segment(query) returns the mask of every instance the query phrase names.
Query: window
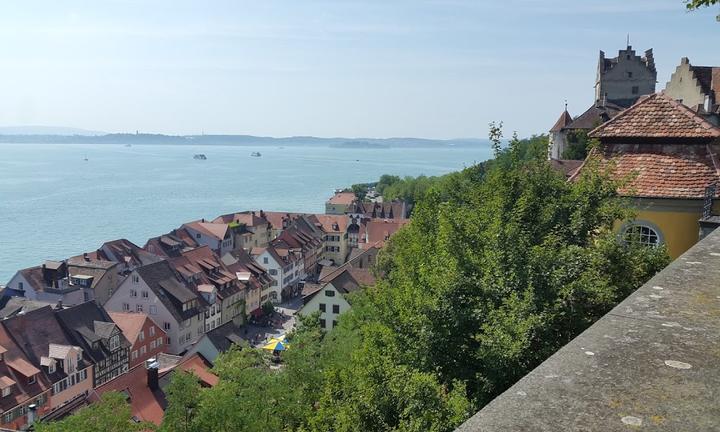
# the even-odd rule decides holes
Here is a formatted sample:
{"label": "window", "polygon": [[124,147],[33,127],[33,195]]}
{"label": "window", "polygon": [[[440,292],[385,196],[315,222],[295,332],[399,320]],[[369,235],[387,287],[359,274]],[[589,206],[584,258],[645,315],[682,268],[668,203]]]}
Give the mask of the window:
{"label": "window", "polygon": [[55,366],[55,362],[51,361],[48,367],[48,372],[52,374],[53,373],[54,373],[56,368]]}
{"label": "window", "polygon": [[630,78],[632,78],[633,77],[633,73],[629,71],[627,73],[627,77]]}
{"label": "window", "polygon": [[201,234],[200,233],[196,233],[196,238],[199,239],[201,238]]}
{"label": "window", "polygon": [[153,305],[150,305],[149,308],[149,312],[152,316],[153,315],[157,314],[157,307]]}
{"label": "window", "polygon": [[320,305],[319,303],[319,310],[322,312],[326,312],[326,304],[321,303]]}
{"label": "window", "polygon": [[138,335],[139,342],[140,341],[144,341],[145,337],[144,335],[144,331],[140,331]]}
{"label": "window", "polygon": [[141,296],[144,298],[148,298],[149,296],[149,295],[148,291],[143,291],[145,290],[141,291]]}
{"label": "window", "polygon": [[633,86],[632,89],[632,94],[636,95],[639,94],[639,87],[637,86]]}
{"label": "window", "polygon": [[277,269],[270,269],[269,271],[270,275],[277,275]]}
{"label": "window", "polygon": [[330,297],[334,297],[335,295],[335,291],[331,290],[325,290],[325,296]]}
{"label": "window", "polygon": [[28,384],[34,384],[36,382],[36,378],[35,375],[33,375],[27,378],[29,379],[27,380]]}
{"label": "window", "polygon": [[130,297],[137,297],[137,291],[133,289],[131,289],[130,292]]}
{"label": "window", "polygon": [[138,352],[137,350],[133,350],[131,356],[131,360],[135,361],[138,357]]}
{"label": "window", "polygon": [[140,355],[142,355],[146,354],[147,350],[146,346],[144,345],[142,346],[141,346],[139,351]]}
{"label": "window", "polygon": [[119,336],[115,335],[110,338],[109,343],[110,350],[113,351],[119,348],[120,344],[119,340]]}
{"label": "window", "polygon": [[337,321],[335,320],[332,321],[332,326],[333,328],[337,326]]}
{"label": "window", "polygon": [[171,340],[168,336],[166,339],[166,345],[171,345]]}
{"label": "window", "polygon": [[87,379],[87,369],[84,369],[80,371],[80,380],[84,380]]}
{"label": "window", "polygon": [[140,313],[143,312],[143,305],[141,304],[136,304],[136,312]]}
{"label": "window", "polygon": [[322,329],[326,328],[326,320],[324,319],[320,319],[320,325]]}
{"label": "window", "polygon": [[156,346],[160,347],[161,346],[163,345],[163,340],[162,338],[158,338],[156,341]]}
{"label": "window", "polygon": [[10,395],[11,391],[11,387],[9,386],[2,389],[2,397],[6,397],[6,396]]}
{"label": "window", "polygon": [[171,326],[172,325],[168,322],[164,322],[163,325],[164,330],[168,331],[169,329],[170,331]]}
{"label": "window", "polygon": [[332,310],[333,313],[335,314],[339,314],[340,312],[340,306],[338,305],[333,305]]}
{"label": "window", "polygon": [[18,289],[20,290],[24,290],[24,284],[23,282],[19,282],[18,285]]}
{"label": "window", "polygon": [[155,327],[153,326],[152,325],[149,329],[149,336],[154,336],[155,334]]}
{"label": "window", "polygon": [[263,262],[264,264],[268,264],[268,257],[263,257]]}
{"label": "window", "polygon": [[135,274],[133,274],[131,279],[134,284],[138,284],[139,282],[139,276]]}
{"label": "window", "polygon": [[127,311],[126,312],[130,310],[130,305],[127,303],[123,303],[123,311]]}
{"label": "window", "polygon": [[652,228],[645,225],[636,224],[631,226],[626,229],[624,234],[626,242],[630,242],[646,246],[654,247],[660,245],[660,235]]}

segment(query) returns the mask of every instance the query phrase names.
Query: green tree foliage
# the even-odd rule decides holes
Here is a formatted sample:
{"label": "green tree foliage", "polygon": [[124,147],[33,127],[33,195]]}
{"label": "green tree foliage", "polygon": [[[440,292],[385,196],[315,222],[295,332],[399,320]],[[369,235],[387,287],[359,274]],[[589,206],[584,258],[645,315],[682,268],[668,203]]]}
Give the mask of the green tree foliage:
{"label": "green tree foliage", "polygon": [[[215,369],[221,383],[212,389],[202,389],[192,422],[196,430],[241,431],[287,430],[304,431],[449,431],[598,319],[669,261],[664,250],[619,243],[612,229],[616,222],[632,216],[615,193],[619,184],[590,161],[577,182],[569,183],[546,162],[546,137],[512,141],[503,148],[500,125],[492,127],[496,159],[435,180],[418,199],[412,222],[392,238],[377,262],[381,277],[376,285],[351,297],[353,308],[341,316],[338,327],[326,334],[319,327],[317,315],[302,320],[298,330],[290,336],[290,349],[282,354],[283,367],[275,367],[267,353],[252,349],[232,350],[219,357]],[[404,181],[383,176],[384,190]]]}
{"label": "green tree foliage", "polygon": [[708,7],[713,5],[720,4],[720,0],[686,0],[685,2],[688,10],[695,10],[704,7]]}
{"label": "green tree foliage", "polygon": [[578,160],[584,160],[593,145],[596,143],[587,136],[587,131],[581,129],[579,130],[574,130],[567,132],[566,139],[567,146],[562,155],[561,155],[563,159]]}
{"label": "green tree foliage", "polygon": [[190,373],[182,371],[176,371],[172,373],[172,380],[166,391],[168,403],[168,407],[165,413],[163,424],[160,430],[164,432],[188,432],[197,430],[197,409],[200,401],[201,393],[201,387],[196,376]]}
{"label": "green tree foliage", "polygon": [[108,392],[103,395],[100,401],[89,407],[83,408],[75,414],[61,421],[49,423],[37,423],[33,426],[36,432],[121,432],[150,431],[155,430],[154,425],[146,422],[138,423],[133,421],[130,407],[126,401],[124,395],[116,392]]}

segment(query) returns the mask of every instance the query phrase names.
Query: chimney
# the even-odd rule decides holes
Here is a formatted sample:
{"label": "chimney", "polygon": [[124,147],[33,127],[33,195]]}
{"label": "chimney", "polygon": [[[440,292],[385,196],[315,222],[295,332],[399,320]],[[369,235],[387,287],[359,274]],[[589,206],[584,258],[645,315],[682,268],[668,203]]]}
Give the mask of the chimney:
{"label": "chimney", "polygon": [[84,261],[88,262],[90,261],[89,256],[87,252],[85,252],[84,254],[83,252],[83,257]]}
{"label": "chimney", "polygon": [[155,358],[151,358],[145,362],[147,371],[147,382],[148,388],[152,391],[159,390],[159,364]]}
{"label": "chimney", "polygon": [[36,417],[37,411],[37,406],[35,403],[28,405],[27,420],[27,424],[31,426],[34,422]]}
{"label": "chimney", "polygon": [[55,307],[56,310],[61,310],[63,309],[63,305],[62,300],[58,300],[58,301]]}
{"label": "chimney", "polygon": [[201,220],[202,223],[205,223],[205,219],[203,217]]}

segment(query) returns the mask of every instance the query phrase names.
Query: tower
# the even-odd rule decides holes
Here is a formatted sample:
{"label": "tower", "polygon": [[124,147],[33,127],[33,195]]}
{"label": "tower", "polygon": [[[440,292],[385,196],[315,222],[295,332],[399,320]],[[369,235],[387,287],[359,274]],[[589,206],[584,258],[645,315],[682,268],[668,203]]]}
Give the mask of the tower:
{"label": "tower", "polygon": [[595,88],[595,98],[596,104],[602,105],[608,102],[624,107],[628,107],[635,103],[641,96],[654,93],[657,79],[657,72],[655,66],[652,49],[645,51],[644,56],[638,56],[629,44],[626,49],[618,51],[618,56],[613,58],[606,58],[604,52],[600,50]]}

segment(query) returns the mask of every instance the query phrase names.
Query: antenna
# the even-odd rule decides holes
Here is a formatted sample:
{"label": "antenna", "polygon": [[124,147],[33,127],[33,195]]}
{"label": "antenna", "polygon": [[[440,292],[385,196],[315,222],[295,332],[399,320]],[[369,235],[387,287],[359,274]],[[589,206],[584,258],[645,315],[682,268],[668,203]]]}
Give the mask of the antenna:
{"label": "antenna", "polygon": [[629,49],[630,45],[630,37],[628,32],[627,37],[627,46]]}
{"label": "antenna", "polygon": [[564,100],[565,111],[567,111],[567,105],[568,107],[567,99]]}

